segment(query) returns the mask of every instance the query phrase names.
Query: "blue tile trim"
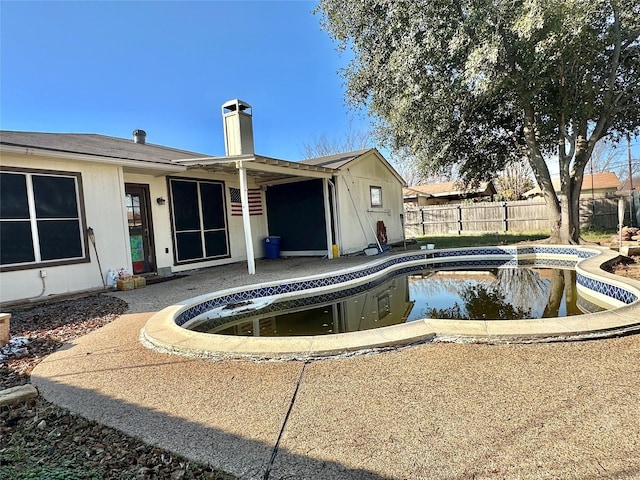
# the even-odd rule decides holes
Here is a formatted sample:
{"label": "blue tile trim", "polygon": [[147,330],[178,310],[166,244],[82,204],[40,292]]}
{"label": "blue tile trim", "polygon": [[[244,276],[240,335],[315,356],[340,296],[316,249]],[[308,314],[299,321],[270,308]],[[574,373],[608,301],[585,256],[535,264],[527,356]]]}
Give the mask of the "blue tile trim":
{"label": "blue tile trim", "polygon": [[638,299],[636,295],[621,287],[609,284],[603,281],[594,279],[581,274],[576,274],[576,283],[588,289],[615,299],[624,303],[629,304],[634,302]]}
{"label": "blue tile trim", "polygon": [[[408,262],[423,262],[436,268],[495,267],[517,265],[528,265],[546,267],[572,268],[576,264],[576,260],[540,258],[530,259],[518,257],[522,255],[553,255],[572,256],[581,259],[588,258],[598,253],[573,247],[551,246],[533,246],[517,247],[483,247],[467,249],[435,250],[393,257],[370,266],[340,274],[297,281],[285,284],[275,284],[257,288],[252,288],[213,298],[187,308],[178,315],[175,320],[176,324],[181,326],[192,319],[210,310],[227,305],[280,294],[342,284],[377,274],[389,268]],[[612,285],[605,282],[578,275],[578,283],[588,288],[628,304],[637,300],[636,296],[623,288]],[[482,256],[477,260],[430,262],[429,259],[438,259],[442,260],[464,256]],[[506,258],[489,259],[489,256],[512,257]],[[412,266],[407,269],[420,269],[420,267]],[[356,288],[361,287],[355,286],[347,289]]]}

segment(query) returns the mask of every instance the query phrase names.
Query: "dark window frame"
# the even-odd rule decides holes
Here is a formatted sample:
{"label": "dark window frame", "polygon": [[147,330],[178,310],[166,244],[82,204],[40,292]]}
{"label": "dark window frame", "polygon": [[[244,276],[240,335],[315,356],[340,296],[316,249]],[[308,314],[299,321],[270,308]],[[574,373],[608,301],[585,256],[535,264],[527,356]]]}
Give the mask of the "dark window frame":
{"label": "dark window frame", "polygon": [[[41,246],[40,237],[37,229],[31,236],[38,238],[38,245],[32,244],[34,251],[34,261],[0,265],[0,272],[26,270],[84,263],[90,263],[89,239],[87,234],[86,217],[82,176],[80,172],[27,168],[8,166],[0,166],[0,172],[23,175],[30,186],[27,186],[27,201],[30,207],[28,220],[31,226],[35,225],[40,221],[57,221],[43,217],[32,216],[36,212],[35,199],[32,176],[44,176],[74,178],[76,202],[78,217],[60,219],[67,222],[74,220],[78,222],[81,256],[48,260],[42,260],[40,254]],[[26,217],[17,221],[27,221]]]}
{"label": "dark window frame", "polygon": [[[169,194],[169,203],[173,248],[175,266],[212,261],[231,257],[229,226],[228,217],[228,208],[226,194],[226,186],[224,181],[219,180],[185,177],[172,176],[167,178],[167,187]],[[189,182],[195,183],[197,195],[199,216],[199,229],[176,230],[176,218],[175,197],[173,190],[172,181]],[[219,228],[205,228],[202,212],[203,208],[200,183],[219,185],[221,190],[222,210],[224,225]],[[180,260],[178,248],[178,233],[190,234],[199,233],[202,250],[202,257]],[[216,233],[224,231],[225,239],[226,254],[206,256],[207,238],[206,234]]]}

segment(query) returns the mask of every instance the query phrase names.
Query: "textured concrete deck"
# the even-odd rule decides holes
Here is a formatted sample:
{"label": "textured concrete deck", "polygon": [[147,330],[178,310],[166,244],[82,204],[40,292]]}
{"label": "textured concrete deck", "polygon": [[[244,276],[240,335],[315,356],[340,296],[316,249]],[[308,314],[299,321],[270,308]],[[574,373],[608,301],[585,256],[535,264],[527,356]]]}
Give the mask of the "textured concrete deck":
{"label": "textured concrete deck", "polygon": [[[246,281],[235,273],[236,266],[227,266],[213,275],[179,279],[131,292],[120,292],[135,310],[46,358],[33,372],[32,381],[45,398],[82,415],[178,453],[248,479],[269,478],[375,479],[552,478],[574,479],[640,478],[640,335],[594,341],[508,345],[432,343],[378,354],[309,362],[215,361],[162,354],[145,348],[138,341],[140,329],[162,303],[173,304],[173,295],[216,289]],[[290,275],[275,263],[262,265],[262,275]],[[310,268],[332,268],[335,264],[311,261]]]}

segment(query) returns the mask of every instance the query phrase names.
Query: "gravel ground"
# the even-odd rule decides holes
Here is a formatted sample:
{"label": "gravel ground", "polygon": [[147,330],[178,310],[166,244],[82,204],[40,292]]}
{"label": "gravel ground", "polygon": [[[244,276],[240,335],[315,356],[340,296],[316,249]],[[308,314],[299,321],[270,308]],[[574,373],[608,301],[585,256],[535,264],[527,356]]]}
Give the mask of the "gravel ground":
{"label": "gravel ground", "polygon": [[[18,406],[0,408],[0,479],[20,479],[195,479],[220,480],[233,478],[204,465],[199,465],[125,435],[115,430],[81,418],[38,397]],[[43,358],[63,345],[110,322],[126,311],[128,307],[124,301],[110,296],[98,295],[71,300],[45,304],[23,311],[13,312],[11,320],[12,343],[0,350],[0,390],[29,383],[31,371]]]}
{"label": "gravel ground", "polygon": [[[199,465],[165,451],[143,443],[117,431],[86,420],[43,400],[38,398],[18,406],[0,408],[0,478],[7,479],[163,479],[230,479],[235,478],[204,465]],[[13,311],[11,321],[12,342],[0,351],[0,390],[29,383],[31,371],[44,357],[69,342],[112,321],[128,309],[128,305],[121,299],[106,295],[96,295],[59,302],[43,304],[23,311]],[[629,264],[619,264],[612,267],[615,273],[640,280],[640,261]]]}

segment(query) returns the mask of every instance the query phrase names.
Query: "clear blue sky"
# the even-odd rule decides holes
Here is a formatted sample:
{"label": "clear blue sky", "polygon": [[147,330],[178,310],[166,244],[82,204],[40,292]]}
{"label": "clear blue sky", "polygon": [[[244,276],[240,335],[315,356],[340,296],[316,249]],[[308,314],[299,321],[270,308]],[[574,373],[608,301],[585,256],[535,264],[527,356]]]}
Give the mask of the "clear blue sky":
{"label": "clear blue sky", "polygon": [[[1,34],[0,127],[5,130],[93,133],[129,138],[135,128],[145,129],[148,142],[214,155],[224,155],[221,106],[227,100],[238,98],[252,105],[256,153],[291,160],[301,159],[303,145],[324,133],[330,138],[340,138],[354,115],[345,104],[343,82],[337,71],[348,63],[347,54],[338,54],[330,37],[319,27],[319,16],[313,14],[314,1],[198,1],[194,2],[128,1],[7,1],[0,2]],[[367,128],[368,120],[361,114],[355,114],[354,128]]]}
{"label": "clear blue sky", "polygon": [[[302,159],[303,145],[324,134],[330,139],[343,139],[352,117],[354,129],[367,130],[369,122],[363,114],[351,112],[345,103],[343,81],[337,71],[348,63],[348,51],[340,55],[331,39],[319,26],[319,16],[312,14],[316,1],[115,1],[0,1],[0,128],[7,130],[94,133],[129,138],[135,128],[145,129],[149,142],[212,155],[224,155],[221,106],[227,100],[238,98],[252,105],[256,153],[291,160]],[[638,158],[638,139],[634,139],[634,158]],[[552,161],[549,167],[557,172],[557,163]]]}

